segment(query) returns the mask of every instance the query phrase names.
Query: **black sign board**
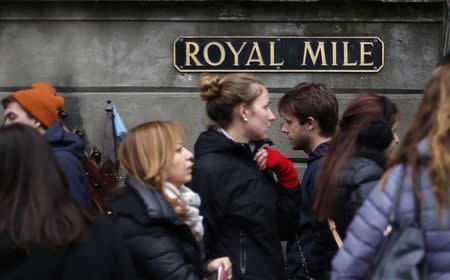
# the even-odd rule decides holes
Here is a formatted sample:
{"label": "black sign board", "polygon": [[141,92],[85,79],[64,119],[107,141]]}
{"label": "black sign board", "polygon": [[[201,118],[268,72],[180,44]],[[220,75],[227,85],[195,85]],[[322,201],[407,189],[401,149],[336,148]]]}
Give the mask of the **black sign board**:
{"label": "black sign board", "polygon": [[174,53],[174,67],[181,72],[378,72],[384,67],[384,45],[380,38],[376,37],[180,37],[174,43],[173,49]]}

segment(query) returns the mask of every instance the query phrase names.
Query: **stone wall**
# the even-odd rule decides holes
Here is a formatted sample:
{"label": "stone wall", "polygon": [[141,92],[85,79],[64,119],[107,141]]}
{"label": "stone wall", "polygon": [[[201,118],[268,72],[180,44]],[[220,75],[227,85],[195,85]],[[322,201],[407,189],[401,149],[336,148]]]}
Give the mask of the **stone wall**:
{"label": "stone wall", "polygon": [[[341,109],[357,92],[368,91],[389,95],[400,107],[400,134],[404,133],[421,99],[421,91],[442,52],[442,1],[385,0],[373,1],[283,1],[279,0],[229,1],[2,1],[0,12],[0,95],[4,96],[12,90],[28,86],[34,81],[49,81],[66,97],[69,125],[80,124],[86,131],[89,145],[101,145],[105,101],[110,98],[118,107],[128,127],[153,119],[179,120],[187,129],[186,144],[191,148],[199,133],[206,127],[208,120],[204,112],[204,105],[197,95],[196,84],[199,74],[179,73],[173,66],[173,43],[179,36],[378,36],[383,40],[385,48],[385,65],[380,73],[264,73],[258,75],[267,85],[272,94],[274,111],[278,100],[287,89],[302,81],[327,83],[337,91]],[[270,131],[270,136],[281,150],[293,158],[303,157],[300,153],[291,151],[285,136],[279,132],[280,119],[276,120]]]}

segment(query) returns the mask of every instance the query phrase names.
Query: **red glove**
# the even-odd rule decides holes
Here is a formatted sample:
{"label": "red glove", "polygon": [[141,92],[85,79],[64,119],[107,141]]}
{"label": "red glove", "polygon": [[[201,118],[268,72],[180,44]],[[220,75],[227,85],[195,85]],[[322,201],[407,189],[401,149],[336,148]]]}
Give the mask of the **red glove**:
{"label": "red glove", "polygon": [[269,147],[265,147],[268,153],[266,164],[266,167],[272,170],[276,173],[278,181],[284,188],[288,189],[292,189],[298,186],[300,182],[298,176],[296,169],[294,167],[292,162],[277,150]]}

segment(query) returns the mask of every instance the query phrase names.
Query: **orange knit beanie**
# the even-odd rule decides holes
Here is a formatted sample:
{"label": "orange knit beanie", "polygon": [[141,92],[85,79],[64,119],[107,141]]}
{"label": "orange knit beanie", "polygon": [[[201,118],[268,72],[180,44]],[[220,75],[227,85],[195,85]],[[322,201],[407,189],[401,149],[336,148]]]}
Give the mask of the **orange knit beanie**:
{"label": "orange knit beanie", "polygon": [[35,83],[31,85],[31,89],[21,90],[15,92],[11,94],[11,97],[26,111],[32,116],[40,122],[46,128],[51,127],[58,119],[58,111],[64,108],[64,99],[57,95],[56,91],[50,84],[46,83]]}

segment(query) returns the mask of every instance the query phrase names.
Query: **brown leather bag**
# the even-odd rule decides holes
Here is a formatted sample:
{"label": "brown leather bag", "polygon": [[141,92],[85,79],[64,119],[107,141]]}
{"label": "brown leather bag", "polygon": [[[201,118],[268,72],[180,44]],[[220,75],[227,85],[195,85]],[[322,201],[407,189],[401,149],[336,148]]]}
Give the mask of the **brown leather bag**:
{"label": "brown leather bag", "polygon": [[[119,170],[119,164],[116,158],[117,148],[114,132],[112,108],[110,99],[108,100],[105,110],[106,114],[104,135],[103,140],[103,147],[101,153],[95,145],[90,153],[86,151],[81,158],[81,162],[85,170],[89,180],[90,192],[92,203],[99,212],[104,213],[105,210],[103,202],[105,194],[116,189],[121,179],[118,174]],[[85,134],[83,130],[78,127],[76,127],[73,132],[77,134],[82,138],[84,138]]]}

